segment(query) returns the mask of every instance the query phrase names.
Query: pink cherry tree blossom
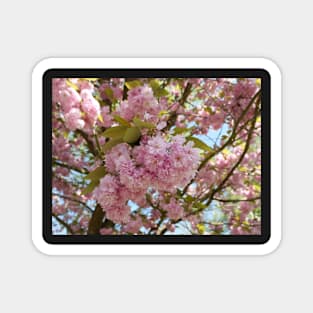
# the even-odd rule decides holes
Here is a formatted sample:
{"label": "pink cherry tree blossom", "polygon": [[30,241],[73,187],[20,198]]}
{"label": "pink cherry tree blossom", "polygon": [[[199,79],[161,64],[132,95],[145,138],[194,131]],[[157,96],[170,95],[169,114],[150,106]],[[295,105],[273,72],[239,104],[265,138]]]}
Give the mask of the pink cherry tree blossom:
{"label": "pink cherry tree blossom", "polygon": [[205,235],[220,234],[260,234],[261,214],[260,201],[261,167],[261,87],[259,79],[242,78],[234,79],[196,78],[190,79],[172,78],[144,79],[104,78],[55,78],[52,87],[52,177],[52,205],[53,233],[75,235],[99,234],[103,235],[114,234],[152,235],[199,234]]}

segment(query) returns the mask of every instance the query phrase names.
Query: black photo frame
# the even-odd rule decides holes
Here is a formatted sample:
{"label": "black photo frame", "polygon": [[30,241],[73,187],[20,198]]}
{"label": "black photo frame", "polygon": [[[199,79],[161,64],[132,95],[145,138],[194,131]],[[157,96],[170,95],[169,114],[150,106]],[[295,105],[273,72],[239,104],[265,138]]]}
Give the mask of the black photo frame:
{"label": "black photo frame", "polygon": [[[271,140],[270,127],[271,116],[270,75],[266,70],[257,68],[253,69],[248,68],[244,69],[173,69],[168,68],[164,69],[65,69],[50,69],[45,72],[43,76],[43,151],[43,201],[42,206],[43,212],[43,237],[46,242],[50,244],[264,244],[270,239],[271,231],[271,222],[270,218],[271,214],[271,179],[270,175],[271,171],[270,166],[271,162],[270,147]],[[73,78],[87,77],[131,78],[155,78],[160,77],[165,78],[169,77],[194,78],[260,78],[262,82],[261,97],[262,104],[261,113],[261,215],[261,235],[53,235],[52,232],[52,157],[52,143],[51,139],[52,129],[52,78]]]}

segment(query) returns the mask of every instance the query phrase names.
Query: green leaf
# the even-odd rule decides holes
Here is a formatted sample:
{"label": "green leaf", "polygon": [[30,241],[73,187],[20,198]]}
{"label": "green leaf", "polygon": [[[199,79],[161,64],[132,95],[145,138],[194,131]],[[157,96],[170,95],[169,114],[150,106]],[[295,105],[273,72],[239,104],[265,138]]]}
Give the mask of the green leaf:
{"label": "green leaf", "polygon": [[110,88],[106,88],[104,91],[105,95],[109,98],[109,100],[113,101],[114,97],[114,94],[112,89]]}
{"label": "green leaf", "polygon": [[257,208],[252,212],[257,216],[255,217],[260,217],[261,215],[261,208],[259,207]]}
{"label": "green leaf", "polygon": [[82,188],[81,194],[85,195],[90,193],[99,185],[99,181],[91,181],[91,183],[87,185],[83,190]]}
{"label": "green leaf", "polygon": [[215,113],[210,106],[206,106],[205,108],[204,106],[204,110],[209,113],[211,114],[215,114]]}
{"label": "green leaf", "polygon": [[105,176],[106,172],[106,170],[104,166],[101,166],[97,168],[88,174],[85,178],[85,180],[99,181],[101,178]]}
{"label": "green leaf", "polygon": [[189,130],[186,128],[175,127],[174,132],[175,135],[184,133]]}
{"label": "green leaf", "polygon": [[206,228],[204,224],[200,223],[198,224],[196,225],[198,226],[196,226],[200,234],[203,234],[205,232]]}
{"label": "green leaf", "polygon": [[144,128],[153,129],[155,128],[155,125],[151,123],[147,122],[145,122],[141,120],[138,118],[134,118],[133,121],[136,126],[140,128]]}
{"label": "green leaf", "polygon": [[103,132],[103,134],[102,135],[107,138],[122,138],[124,135],[127,128],[126,126],[116,126],[112,127]]}
{"label": "green leaf", "polygon": [[67,139],[68,139],[69,135],[69,132],[65,131],[63,133],[64,138]]}
{"label": "green leaf", "polygon": [[115,138],[110,140],[102,146],[103,153],[104,151],[105,153],[112,149],[115,146],[121,143],[123,143],[123,139],[121,138]]}
{"label": "green leaf", "polygon": [[140,130],[138,127],[130,127],[129,129],[128,127],[123,138],[124,142],[131,143],[129,144],[134,143],[138,141],[141,135]]}
{"label": "green leaf", "polygon": [[192,196],[187,194],[185,198],[184,199],[187,203],[191,203],[195,200],[193,196],[192,198]]}
{"label": "green leaf", "polygon": [[254,189],[258,192],[261,192],[261,187],[259,183],[253,183],[253,185]]}
{"label": "green leaf", "polygon": [[158,117],[161,117],[165,115],[169,114],[169,111],[165,110],[162,110],[158,113]]}
{"label": "green leaf", "polygon": [[130,90],[131,89],[141,86],[143,84],[138,80],[131,80],[133,81],[129,81],[125,82],[126,87]]}
{"label": "green leaf", "polygon": [[185,134],[185,136],[189,135],[190,137],[190,134],[193,128],[191,127],[192,128],[187,128],[175,127],[173,131],[174,131],[174,135],[183,134]]}
{"label": "green leaf", "polygon": [[200,202],[196,202],[194,205],[194,207],[198,208],[196,209],[201,209],[202,210],[207,208],[208,206]]}
{"label": "green leaf", "polygon": [[98,118],[103,124],[103,121],[104,123],[103,118],[101,114],[100,115],[99,113]]}
{"label": "green leaf", "polygon": [[114,115],[113,117],[115,121],[119,123],[120,125],[124,126],[131,127],[131,125],[128,121],[121,117],[117,115]]}
{"label": "green leaf", "polygon": [[149,84],[153,91],[155,97],[159,97],[166,96],[168,95],[168,91],[165,89],[161,87],[160,83],[156,80],[151,80]]}
{"label": "green leaf", "polygon": [[204,151],[212,152],[212,149],[202,141],[199,139],[195,137],[191,137],[191,136],[187,138],[188,141],[192,141],[194,143],[194,147],[198,148]]}

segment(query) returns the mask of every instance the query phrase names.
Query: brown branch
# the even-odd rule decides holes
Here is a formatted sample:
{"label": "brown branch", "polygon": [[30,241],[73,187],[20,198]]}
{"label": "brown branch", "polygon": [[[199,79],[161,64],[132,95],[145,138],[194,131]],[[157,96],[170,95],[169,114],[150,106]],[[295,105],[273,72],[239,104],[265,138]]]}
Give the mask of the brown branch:
{"label": "brown branch", "polygon": [[214,195],[222,189],[235,170],[240,164],[249,148],[251,139],[252,137],[253,131],[258,113],[259,113],[258,108],[256,108],[256,111],[254,115],[248,135],[244,150],[235,164],[224,178],[217,188],[213,189],[213,191],[202,197],[200,200],[202,202],[208,199],[206,205],[209,205],[213,199]]}
{"label": "brown branch", "polygon": [[229,202],[233,203],[238,202],[250,202],[250,201],[252,202],[258,200],[260,200],[260,197],[254,197],[256,198],[244,199],[223,199],[215,198],[211,199],[213,200],[226,203]]}
{"label": "brown branch", "polygon": [[69,233],[72,234],[74,233],[70,226],[63,220],[56,215],[56,214],[52,212],[52,216],[63,226],[64,226]]}
{"label": "brown branch", "polygon": [[57,196],[64,199],[74,202],[81,204],[85,207],[91,212],[93,213],[94,211],[93,209],[89,207],[86,203],[80,200],[73,198],[69,196],[59,194],[55,193],[52,193],[53,196]]}
{"label": "brown branch", "polygon": [[[245,109],[241,114],[238,119],[235,123],[234,126],[232,133],[228,139],[223,145],[213,152],[211,153],[205,158],[203,160],[200,164],[198,168],[198,172],[199,171],[205,166],[207,162],[233,142],[237,134],[237,128],[239,125],[241,121],[251,107],[255,101],[260,95],[261,94],[261,90],[259,90],[253,97],[250,102]],[[183,190],[183,194],[185,194],[188,188],[195,180],[195,178],[194,178],[187,184]]]}
{"label": "brown branch", "polygon": [[179,102],[179,105],[182,106],[186,101],[192,90],[192,84],[188,82],[185,88],[182,96]]}
{"label": "brown branch", "polygon": [[75,131],[82,136],[86,142],[89,150],[94,156],[98,156],[98,153],[94,146],[93,142],[89,139],[87,134],[81,130],[79,129]]}
{"label": "brown branch", "polygon": [[153,209],[158,210],[161,214],[161,216],[159,222],[155,225],[157,226],[153,227],[149,230],[149,234],[151,234],[151,232],[156,231],[156,234],[159,229],[159,228],[164,221],[165,215],[166,217],[166,212],[160,208],[159,207],[158,205],[156,206],[153,204],[148,194],[146,194],[146,200],[148,203]]}
{"label": "brown branch", "polygon": [[88,235],[97,235],[102,227],[102,223],[105,216],[104,212],[100,205],[98,203],[95,210],[93,213],[91,218],[89,222],[88,229]]}
{"label": "brown branch", "polygon": [[54,158],[53,159],[53,163],[58,166],[66,168],[70,170],[73,170],[78,172],[82,174],[87,174],[89,173],[87,169],[83,168],[80,169],[80,168],[73,166],[71,166]]}
{"label": "brown branch", "polygon": [[94,136],[96,144],[97,150],[98,155],[103,159],[104,157],[102,153],[102,151],[99,141],[98,137],[96,132],[94,132]]}
{"label": "brown branch", "polygon": [[[244,150],[237,162],[223,180],[219,186],[210,193],[209,193],[200,199],[200,202],[202,202],[209,198],[209,199],[205,205],[209,206],[215,194],[222,189],[224,185],[232,174],[234,170],[238,167],[242,160],[244,156],[248,150],[256,121],[259,112],[258,107],[256,107],[255,114],[253,119],[252,122]],[[202,211],[204,209],[199,209],[201,210],[193,211],[186,215],[186,217],[196,214]],[[181,218],[173,222],[175,223],[175,224],[183,220]],[[251,100],[254,100],[250,102],[253,103],[256,98],[256,96]],[[259,94],[258,92],[256,95]],[[260,102],[260,97],[259,100]]]}
{"label": "brown branch", "polygon": [[[179,105],[182,106],[183,106],[191,92],[192,92],[192,84],[188,82],[184,90],[181,98],[179,101]],[[169,119],[168,119],[166,128],[163,130],[168,130],[174,125],[178,115],[176,111],[172,112],[171,113]]]}

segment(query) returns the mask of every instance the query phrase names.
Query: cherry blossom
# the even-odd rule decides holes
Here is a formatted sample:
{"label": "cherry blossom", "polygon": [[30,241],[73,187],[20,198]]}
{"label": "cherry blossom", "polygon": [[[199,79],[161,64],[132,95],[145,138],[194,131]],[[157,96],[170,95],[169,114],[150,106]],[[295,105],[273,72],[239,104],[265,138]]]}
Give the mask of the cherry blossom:
{"label": "cherry blossom", "polygon": [[224,235],[229,234],[238,235],[261,234],[261,107],[260,86],[258,78],[184,78],[127,79],[123,78],[55,78],[52,82],[52,212],[54,234],[88,235],[92,232],[103,236],[127,234],[142,235],[172,235],[179,234]]}

